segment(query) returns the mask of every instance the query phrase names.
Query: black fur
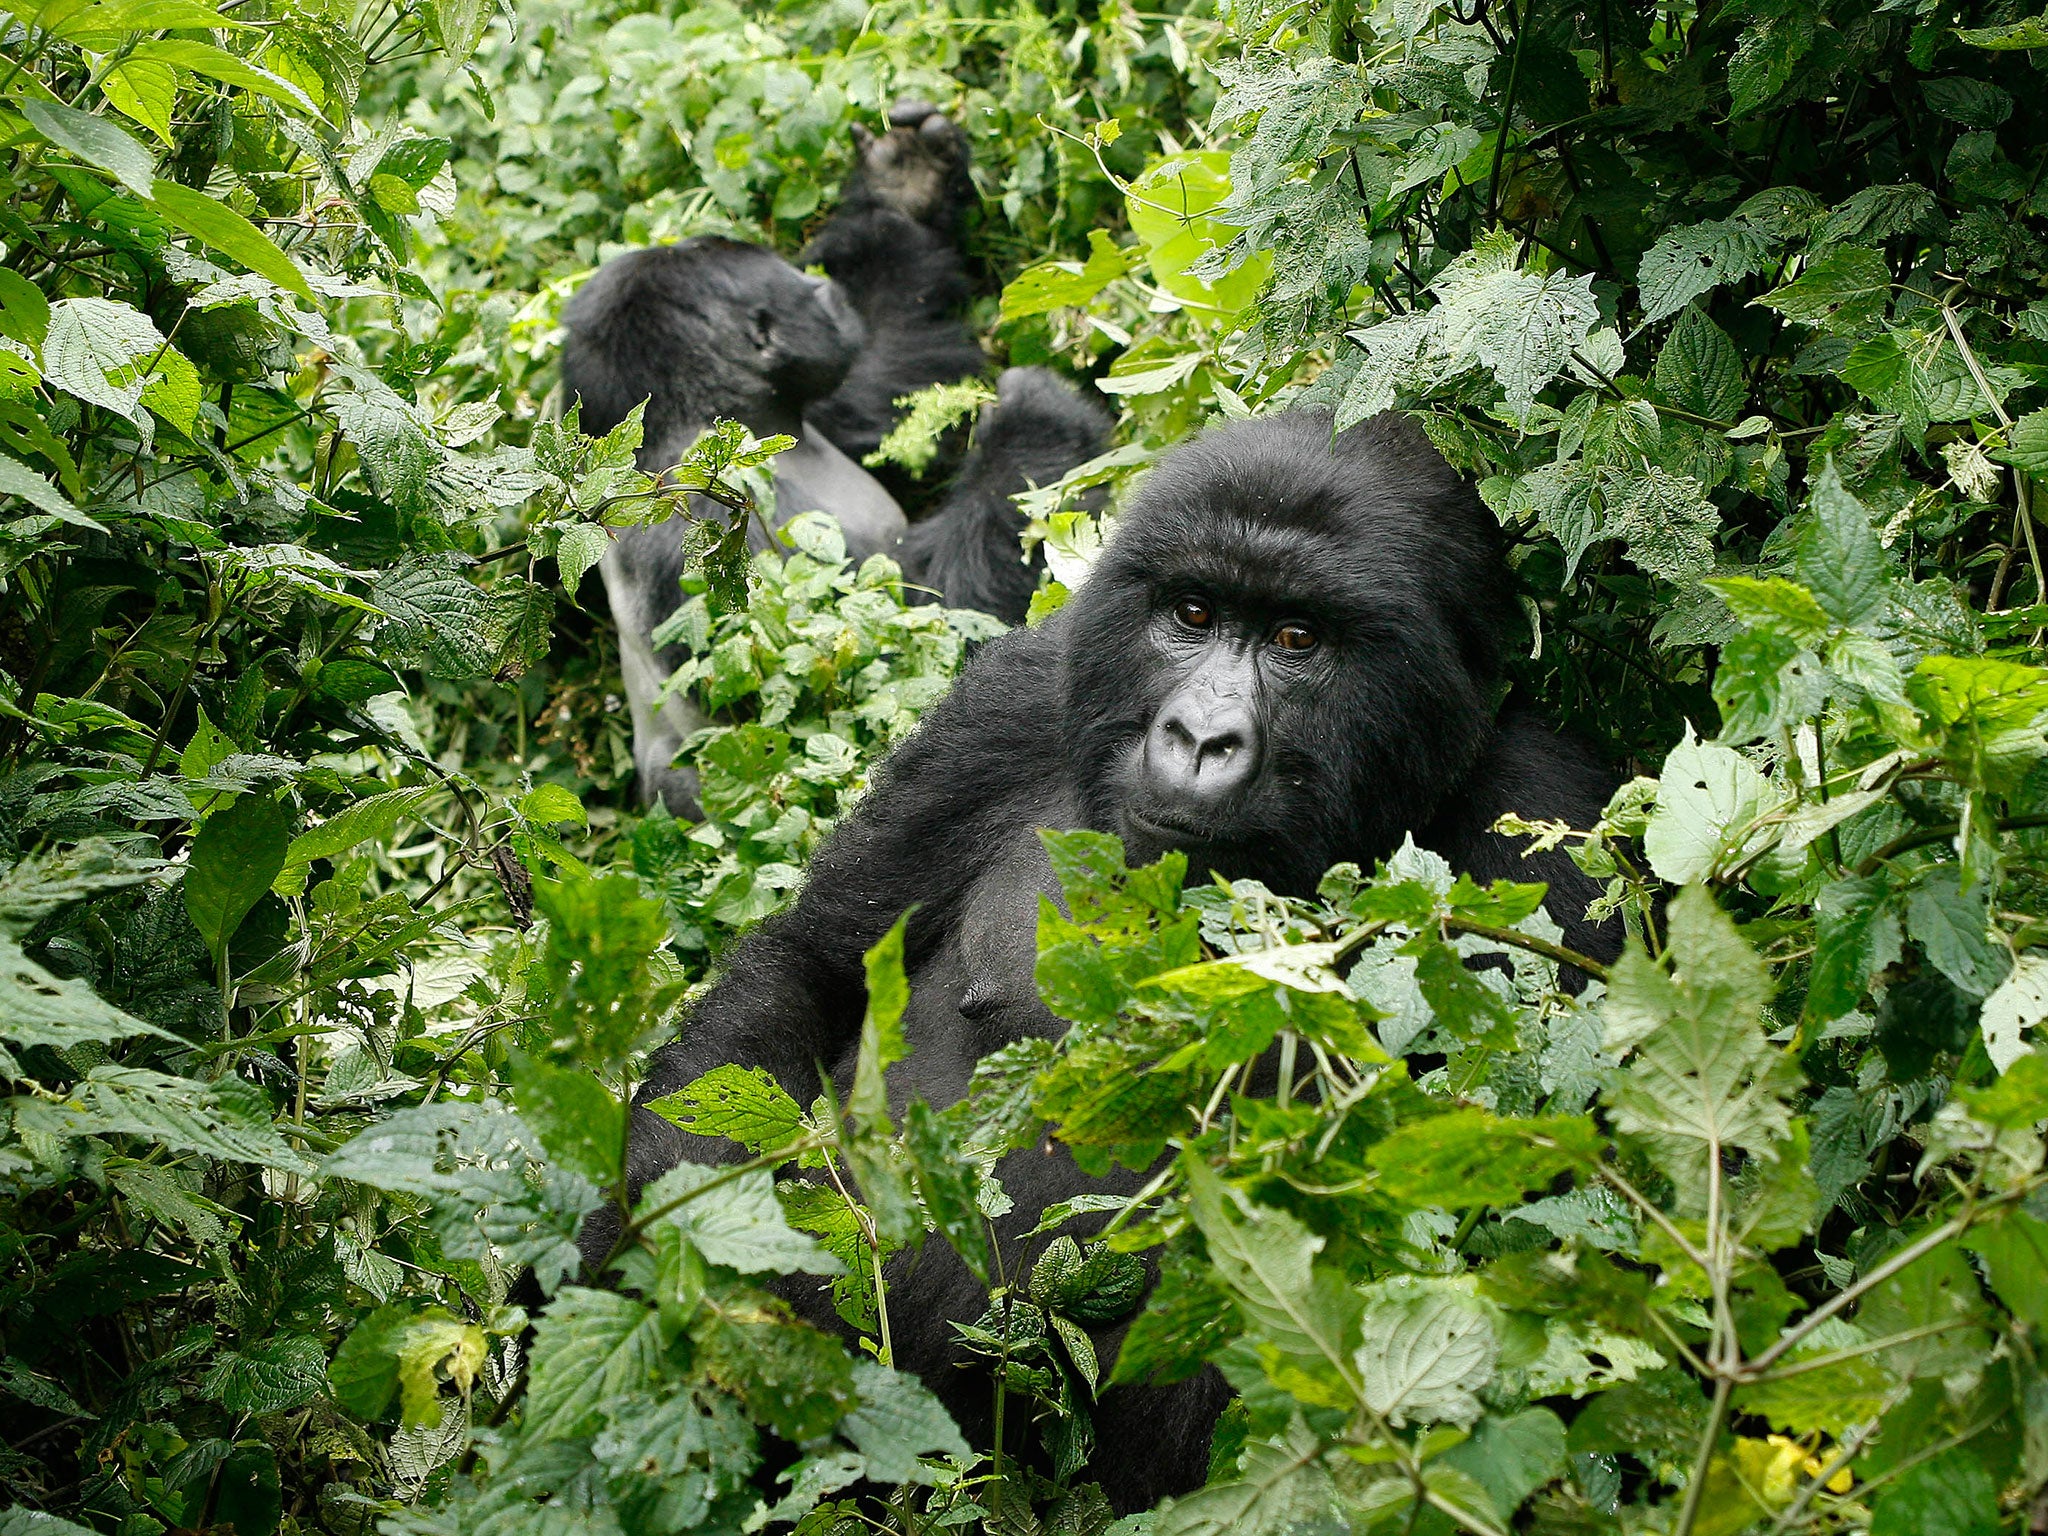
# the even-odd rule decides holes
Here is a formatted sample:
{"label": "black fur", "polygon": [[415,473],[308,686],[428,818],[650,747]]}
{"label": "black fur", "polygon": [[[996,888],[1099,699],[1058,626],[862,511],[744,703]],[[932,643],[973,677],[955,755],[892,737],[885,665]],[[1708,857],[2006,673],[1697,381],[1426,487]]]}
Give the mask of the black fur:
{"label": "black fur", "polygon": [[1020,489],[1047,485],[1107,448],[1112,424],[1109,413],[1042,368],[1012,368],[998,379],[998,400],[983,409],[972,448],[955,476],[939,514],[912,525],[903,542],[901,556],[907,575],[948,606],[978,609],[1015,624],[1023,620],[1044,564],[1042,550],[1026,561],[1019,543],[1025,520],[1012,498]]}
{"label": "black fur", "polygon": [[[843,384],[809,410],[808,420],[857,461],[874,450],[899,417],[895,400],[929,386],[972,378],[984,372],[987,357],[960,318],[971,294],[958,234],[973,193],[966,141],[957,126],[923,102],[903,102],[891,113],[892,129],[879,138],[856,126],[857,167],[842,189],[840,208],[799,255],[799,265],[821,267],[848,297],[866,325],[868,340]],[[891,465],[876,472],[900,501],[916,496],[916,480]],[[938,479],[952,466],[949,459],[939,465]]]}
{"label": "black fur", "polygon": [[[1331,441],[1328,417],[1303,413],[1233,425],[1174,452],[1142,487],[1088,582],[1053,621],[993,641],[878,774],[872,790],[816,857],[800,901],[742,942],[676,1042],[658,1054],[636,1103],[673,1091],[723,1062],[767,1068],[801,1103],[817,1094],[820,1062],[847,1091],[864,1003],[862,953],[914,902],[907,957],[913,987],[904,1025],[914,1054],[892,1074],[894,1094],[954,1103],[979,1057],[1022,1035],[1057,1036],[1066,1027],[1042,1006],[1032,980],[1038,895],[1057,894],[1035,829],[1086,826],[1123,835],[1134,864],[1178,844],[1194,863],[1303,894],[1330,863],[1384,858],[1410,833],[1464,870],[1551,882],[1550,910],[1578,949],[1611,956],[1619,935],[1583,921],[1594,887],[1559,853],[1527,859],[1487,827],[1505,810],[1586,823],[1605,799],[1611,780],[1581,752],[1529,717],[1494,720],[1489,704],[1515,614],[1494,520],[1407,420],[1386,415]],[[1109,1391],[1098,1406],[1094,1476],[1122,1512],[1199,1484],[1223,1386],[1211,1371],[1173,1388]],[[934,1242],[890,1276],[897,1363],[922,1374],[975,1437],[990,1434],[987,1376],[960,1369],[949,1323],[977,1318],[984,1295],[950,1251]],[[1024,1241],[1046,1205],[1089,1188],[1135,1190],[1141,1176],[1089,1181],[1056,1144],[1008,1157],[998,1171],[1016,1206],[997,1226],[1009,1273],[1022,1273],[1041,1244]],[[1223,717],[1197,718],[1206,698],[1255,736],[1243,756],[1197,760],[1232,773],[1226,789],[1175,802],[1173,776],[1149,755],[1176,719],[1199,736]],[[636,1184],[683,1160],[734,1161],[734,1146],[689,1136],[638,1109],[629,1162]],[[1287,624],[1312,630],[1318,643],[1296,654],[1265,638]],[[830,1307],[808,1287],[791,1294],[808,1316],[830,1323]],[[615,1216],[586,1233],[586,1252],[606,1252]],[[1204,629],[1182,622],[1191,595],[1208,605]],[[1239,695],[1225,685],[1239,673],[1258,679]]]}
{"label": "black fur", "polygon": [[[1020,621],[1034,577],[1021,562],[1009,494],[1055,478],[1099,450],[1108,426],[1064,384],[1041,370],[1013,371],[969,467],[917,548],[898,550],[908,523],[892,489],[858,463],[895,422],[897,397],[982,372],[986,359],[956,318],[968,295],[956,234],[971,193],[964,137],[925,103],[904,103],[886,135],[855,134],[863,152],[842,206],[802,257],[831,275],[811,277],[763,248],[711,236],[628,253],[605,264],[568,304],[562,370],[565,397],[581,402],[583,429],[601,435],[645,401],[641,469],[668,470],[716,417],[738,419],[759,437],[788,432],[799,440],[774,466],[778,516],[823,510],[840,522],[851,557],[901,553],[911,586],[941,586],[949,601]],[[639,794],[687,817],[698,810],[695,772],[674,762],[686,737],[706,722],[686,699],[664,696],[663,684],[681,657],[655,653],[647,637],[678,606],[682,518],[622,531],[600,567],[620,638],[621,669],[633,721]],[[752,525],[749,539],[764,548],[767,530]]]}

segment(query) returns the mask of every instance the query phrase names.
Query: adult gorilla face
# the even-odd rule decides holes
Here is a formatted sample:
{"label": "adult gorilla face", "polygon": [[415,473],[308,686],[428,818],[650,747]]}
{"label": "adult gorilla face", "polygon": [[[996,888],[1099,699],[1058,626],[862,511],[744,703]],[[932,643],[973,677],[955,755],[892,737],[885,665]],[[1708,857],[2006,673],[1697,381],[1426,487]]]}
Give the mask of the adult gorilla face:
{"label": "adult gorilla face", "polygon": [[1366,849],[1389,854],[1406,829],[1428,823],[1442,794],[1470,770],[1488,734],[1501,637],[1513,611],[1494,520],[1410,422],[1383,416],[1332,441],[1328,417],[1304,412],[1221,429],[1171,456],[1136,495],[1099,563],[1063,617],[1070,744],[1089,823],[1121,834],[1134,863],[1180,847],[1197,867],[1304,892],[1330,863]]}

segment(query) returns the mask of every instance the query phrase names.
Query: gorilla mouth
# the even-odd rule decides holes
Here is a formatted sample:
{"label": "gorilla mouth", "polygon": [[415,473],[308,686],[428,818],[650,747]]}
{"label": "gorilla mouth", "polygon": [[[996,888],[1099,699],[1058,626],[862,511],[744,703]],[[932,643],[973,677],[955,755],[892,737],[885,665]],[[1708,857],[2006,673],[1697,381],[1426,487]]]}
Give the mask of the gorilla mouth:
{"label": "gorilla mouth", "polygon": [[1132,808],[1126,811],[1127,818],[1141,831],[1153,837],[1163,839],[1171,846],[1184,848],[1205,845],[1225,840],[1219,835],[1222,829],[1214,826],[1205,826],[1155,810],[1142,811]]}

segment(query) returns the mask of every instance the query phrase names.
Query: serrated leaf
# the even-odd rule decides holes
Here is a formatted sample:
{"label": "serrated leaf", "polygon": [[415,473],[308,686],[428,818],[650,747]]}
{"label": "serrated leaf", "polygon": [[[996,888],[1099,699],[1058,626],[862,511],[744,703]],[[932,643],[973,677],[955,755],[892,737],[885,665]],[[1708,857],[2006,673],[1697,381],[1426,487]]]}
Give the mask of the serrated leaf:
{"label": "serrated leaf", "polygon": [[1639,1141],[1671,1182],[1682,1209],[1695,1216],[1705,1211],[1710,1169],[1733,1148],[1770,1162],[1781,1158],[1792,1129],[1787,1097],[1801,1078],[1795,1061],[1766,1041],[1759,1017],[1772,986],[1759,959],[1704,888],[1691,885],[1671,903],[1669,952],[1677,964],[1671,974],[1632,947],[1613,971],[1604,1008],[1610,1050],[1633,1048],[1633,1060],[1610,1074],[1604,1096],[1617,1130]]}
{"label": "serrated leaf", "polygon": [[1768,263],[1771,244],[1747,222],[1721,219],[1669,230],[1659,238],[1642,259],[1637,275],[1646,322],[1653,323],[1669,316],[1711,290],[1762,272]]}
{"label": "serrated leaf", "polygon": [[486,599],[452,559],[444,556],[416,556],[378,578],[371,588],[370,601],[390,618],[392,634],[403,657],[437,676],[462,679],[489,671],[496,657],[496,642],[486,623]]}
{"label": "serrated leaf", "polygon": [[1659,782],[1658,801],[1644,837],[1644,847],[1657,876],[1674,884],[1686,884],[1708,877],[1725,857],[1743,847],[1746,829],[1777,800],[1776,791],[1748,759],[1729,748],[1695,740],[1688,725],[1686,736],[1667,756]]}
{"label": "serrated leaf", "polygon": [[108,1043],[143,1035],[176,1040],[170,1032],[129,1014],[102,1000],[85,980],[58,978],[24,953],[13,938],[0,933],[0,1037],[20,1047],[46,1046],[62,1050],[86,1043]]}
{"label": "serrated leaf", "polygon": [[51,306],[48,332],[43,344],[43,370],[47,381],[85,400],[134,421],[148,380],[133,366],[158,354],[167,343],[150,318],[123,302],[86,297],[61,300]]}
{"label": "serrated leaf", "polygon": [[142,43],[127,56],[133,61],[159,61],[223,83],[240,87],[301,110],[317,119],[322,116],[317,106],[300,87],[272,72],[213,45],[186,39],[160,39]]}
{"label": "serrated leaf", "polygon": [[885,1483],[925,1482],[929,1479],[917,1463],[920,1456],[967,1457],[971,1452],[954,1421],[937,1398],[914,1377],[864,1359],[854,1365],[853,1383],[860,1400],[841,1422],[840,1431],[865,1457],[868,1476]]}
{"label": "serrated leaf", "polygon": [[582,581],[587,572],[601,561],[611,544],[611,535],[603,528],[594,523],[570,523],[562,529],[556,549],[556,558],[563,591],[573,602],[576,598]]}
{"label": "serrated leaf", "polygon": [[[168,1149],[308,1174],[312,1166],[282,1141],[273,1126],[268,1096],[253,1084],[231,1076],[207,1084],[145,1069],[108,1065],[95,1068],[62,1105],[36,1105],[37,1121],[54,1134],[77,1135],[121,1134],[156,1142]],[[27,1109],[17,1101],[16,1124],[22,1126]]]}
{"label": "serrated leaf", "polygon": [[1440,1423],[1471,1424],[1482,1412],[1477,1392],[1491,1379],[1500,1351],[1486,1310],[1469,1296],[1449,1290],[1430,1289],[1418,1292],[1384,1291],[1366,1309],[1356,1358],[1364,1400],[1393,1425]]}
{"label": "serrated leaf", "polygon": [[739,1142],[756,1155],[791,1145],[802,1131],[802,1109],[765,1070],[728,1063],[712,1070],[684,1088],[641,1106],[695,1135],[723,1137]]}
{"label": "serrated leaf", "polygon": [[846,1104],[847,1111],[871,1126],[887,1127],[889,1123],[885,1070],[905,1058],[911,1050],[902,1028],[902,1018],[910,992],[904,969],[904,939],[909,913],[899,916],[889,930],[864,956],[867,996],[853,1085]]}
{"label": "serrated leaf", "polygon": [[2023,1037],[2026,1030],[2048,1020],[2048,955],[2032,952],[2019,956],[2008,975],[1986,999],[1980,1014],[1980,1027],[1988,1056],[2001,1073],[2027,1054],[2029,1048]]}
{"label": "serrated leaf", "polygon": [[2004,981],[2013,963],[2007,949],[1993,939],[1987,889],[1982,885],[1967,891],[1962,886],[1959,865],[1942,864],[1927,872],[1908,893],[1906,903],[1907,928],[1911,937],[1922,945],[1930,961],[1971,998],[1985,998]]}
{"label": "serrated leaf", "polygon": [[281,1334],[220,1355],[200,1384],[201,1394],[234,1414],[262,1415],[287,1411],[322,1395],[326,1386],[326,1352],[318,1339],[300,1334]]}
{"label": "serrated leaf", "polygon": [[1892,282],[1890,268],[1880,253],[1861,246],[1841,245],[1810,261],[1795,280],[1775,288],[1753,302],[1804,325],[1841,333],[1855,333],[1881,318],[1889,302]]}
{"label": "serrated leaf", "polygon": [[629,1110],[600,1079],[584,1070],[560,1067],[536,1057],[524,1055],[515,1058],[512,1074],[520,1117],[536,1132],[551,1159],[601,1186],[615,1183],[622,1173]]}
{"label": "serrated leaf", "polygon": [[1297,1399],[1332,1406],[1350,1406],[1356,1398],[1353,1353],[1358,1347],[1361,1300],[1334,1273],[1316,1273],[1313,1262],[1324,1241],[1283,1211],[1245,1201],[1190,1152],[1181,1162],[1190,1195],[1190,1210],[1205,1239],[1215,1271],[1234,1296],[1249,1333],[1278,1357],[1268,1369]]}
{"label": "serrated leaf", "polygon": [[606,1403],[643,1389],[657,1378],[662,1355],[673,1333],[659,1309],[618,1293],[565,1286],[536,1324],[522,1429],[535,1440],[572,1439],[589,1433],[602,1422]]}
{"label": "serrated leaf", "polygon": [[1799,577],[1835,621],[1849,627],[1868,626],[1884,615],[1891,564],[1861,502],[1845,488],[1831,458],[1814,482],[1808,505],[1808,518],[1800,527],[1795,551]]}
{"label": "serrated leaf", "polygon": [[1748,394],[1740,356],[1730,338],[1695,304],[1684,308],[1657,356],[1654,374],[1658,389],[1678,407],[1715,420],[1732,420]]}
{"label": "serrated leaf", "polygon": [[438,791],[437,786],[419,786],[381,792],[358,801],[292,839],[284,860],[288,866],[309,864],[316,859],[331,859],[367,841],[386,839],[401,821],[412,815]]}
{"label": "serrated leaf", "polygon": [[1625,540],[1630,559],[1650,574],[1681,585],[1698,579],[1714,568],[1714,536],[1721,526],[1721,515],[1698,480],[1653,466],[1639,470],[1609,472],[1606,485],[1608,520],[1605,532]]}
{"label": "serrated leaf", "polygon": [[1471,1108],[1423,1120],[1402,1127],[1372,1147],[1367,1158],[1379,1174],[1378,1187],[1390,1197],[1411,1206],[1513,1205],[1529,1190],[1546,1188],[1559,1173],[1597,1161],[1602,1142],[1590,1118],[1562,1116],[1534,1118],[1499,1117]]}
{"label": "serrated leaf", "polygon": [[673,1206],[657,1223],[678,1230],[706,1261],[748,1273],[789,1273],[798,1271],[827,1276],[841,1273],[844,1266],[811,1236],[790,1226],[775,1195],[773,1176],[765,1169],[753,1170],[727,1182],[702,1199],[683,1198],[723,1173],[721,1169],[683,1162],[643,1189],[637,1209],[641,1216]]}

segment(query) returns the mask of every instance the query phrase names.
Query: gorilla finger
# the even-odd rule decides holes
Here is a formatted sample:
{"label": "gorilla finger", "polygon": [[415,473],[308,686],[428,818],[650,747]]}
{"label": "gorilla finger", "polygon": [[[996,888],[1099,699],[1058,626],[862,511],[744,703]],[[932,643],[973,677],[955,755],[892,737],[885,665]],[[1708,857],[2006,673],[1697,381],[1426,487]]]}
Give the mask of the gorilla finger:
{"label": "gorilla finger", "polygon": [[864,156],[875,142],[875,135],[864,125],[857,122],[850,126],[850,135],[857,151]]}

